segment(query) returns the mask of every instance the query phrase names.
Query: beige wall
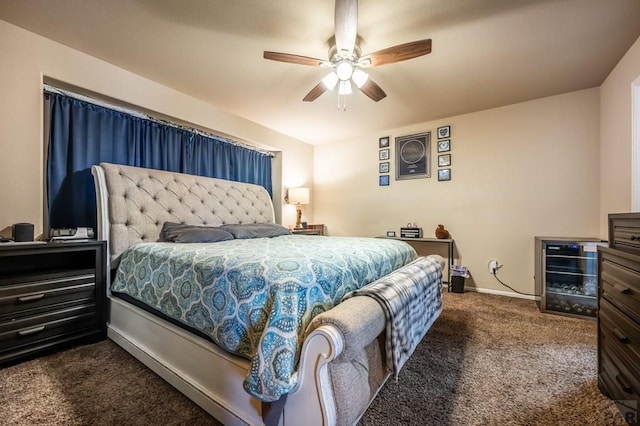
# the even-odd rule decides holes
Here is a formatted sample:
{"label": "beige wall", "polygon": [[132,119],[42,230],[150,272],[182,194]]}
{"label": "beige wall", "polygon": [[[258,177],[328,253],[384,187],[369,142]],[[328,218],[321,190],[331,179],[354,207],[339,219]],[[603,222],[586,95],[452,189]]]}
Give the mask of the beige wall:
{"label": "beige wall", "polygon": [[[504,265],[499,276],[520,291],[533,292],[533,236],[538,235],[578,236],[606,236],[606,213],[631,209],[631,83],[640,73],[640,41],[636,42],[601,87],[450,118],[362,136],[355,140],[314,147],[223,111],[211,105],[87,55],[0,21],[0,88],[3,94],[0,111],[0,229],[22,220],[42,224],[43,163],[42,122],[42,79],[54,79],[251,142],[266,145],[282,151],[282,188],[313,185],[311,205],[304,209],[303,220],[326,224],[331,235],[381,235],[410,222],[417,222],[429,237],[438,223],[444,223],[456,240],[456,262],[468,266],[474,278],[466,284],[499,291],[505,290],[487,272],[487,260],[494,258]],[[394,137],[427,130],[433,132],[440,125],[452,125],[452,181],[439,183],[436,177],[406,181],[392,181],[389,187],[378,187],[378,137]],[[278,194],[275,201],[283,207],[283,224],[293,224],[296,210],[282,203],[282,194]],[[432,167],[436,154],[432,145]]]}
{"label": "beige wall", "polygon": [[[263,144],[282,151],[282,186],[310,185],[313,178],[313,147],[254,123],[225,112],[211,105],[142,77],[4,22],[0,20],[0,56],[2,63],[0,70],[0,158],[0,230],[16,222],[31,222],[37,225],[37,233],[41,232],[43,188],[42,84],[43,78],[52,78],[75,86],[192,123],[253,143]],[[286,224],[295,222],[295,208],[284,204],[282,222]],[[274,188],[275,203],[283,203],[279,188]]]}
{"label": "beige wall", "polygon": [[[603,238],[607,238],[607,217],[608,213],[628,212],[633,210],[632,199],[632,90],[632,83],[640,77],[640,37],[609,75],[601,87],[600,136],[601,141],[600,156],[601,178],[600,185],[601,199],[600,212],[601,228],[600,233]],[[636,125],[640,125],[640,111],[637,111],[638,121]]]}
{"label": "beige wall", "polygon": [[[457,262],[468,267],[473,278],[466,283],[484,289],[506,291],[488,272],[488,260],[497,259],[503,266],[498,276],[517,290],[530,293],[534,291],[534,236],[598,237],[599,227],[599,88],[594,88],[566,94],[411,126],[374,134],[365,134],[355,140],[315,147],[314,214],[317,222],[325,222],[331,235],[352,235],[373,236],[384,235],[387,230],[397,231],[408,222],[416,222],[423,228],[425,236],[432,237],[437,224],[444,224],[455,240]],[[394,137],[425,131],[435,132],[436,127],[451,125],[452,181],[438,182],[435,172],[427,179],[397,181],[392,177],[390,187],[378,187],[378,138],[384,136]],[[431,166],[435,166],[436,154],[432,139]]]}

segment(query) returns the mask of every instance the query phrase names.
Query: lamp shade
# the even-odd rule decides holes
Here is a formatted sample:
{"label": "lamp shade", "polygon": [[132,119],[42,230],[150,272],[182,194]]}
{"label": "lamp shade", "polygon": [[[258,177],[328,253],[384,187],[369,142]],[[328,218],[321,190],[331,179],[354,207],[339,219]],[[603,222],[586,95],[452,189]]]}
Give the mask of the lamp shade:
{"label": "lamp shade", "polygon": [[322,79],[322,81],[325,86],[328,90],[333,90],[335,87],[339,79],[337,74],[335,74],[337,73],[333,71],[330,73]]}
{"label": "lamp shade", "polygon": [[350,81],[342,81],[342,79],[339,83],[339,95],[348,95],[352,94],[352,90],[351,83]]}
{"label": "lamp shade", "polygon": [[288,204],[309,204],[309,188],[303,187],[297,188],[288,188]]}
{"label": "lamp shade", "polygon": [[366,82],[368,79],[368,74],[363,71],[359,69],[355,69],[352,75],[352,79],[357,86],[359,88],[363,88],[362,87]]}

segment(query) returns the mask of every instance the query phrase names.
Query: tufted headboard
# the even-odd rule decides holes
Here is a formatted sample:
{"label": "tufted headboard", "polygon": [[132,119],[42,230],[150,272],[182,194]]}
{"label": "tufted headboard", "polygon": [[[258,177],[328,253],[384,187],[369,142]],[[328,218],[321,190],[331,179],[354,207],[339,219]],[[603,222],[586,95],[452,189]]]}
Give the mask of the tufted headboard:
{"label": "tufted headboard", "polygon": [[108,241],[111,266],[115,266],[122,252],[132,244],[157,241],[164,222],[173,222],[197,225],[217,226],[229,224],[274,223],[274,211],[272,202],[268,193],[262,186],[225,180],[151,169],[105,163],[92,167],[96,190],[98,213],[98,224],[97,237]]}

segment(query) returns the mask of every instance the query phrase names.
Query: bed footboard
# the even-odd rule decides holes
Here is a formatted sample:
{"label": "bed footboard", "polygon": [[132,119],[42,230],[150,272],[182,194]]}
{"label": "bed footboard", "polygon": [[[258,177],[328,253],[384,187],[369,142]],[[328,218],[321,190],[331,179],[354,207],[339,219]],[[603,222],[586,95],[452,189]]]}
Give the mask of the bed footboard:
{"label": "bed footboard", "polygon": [[[365,409],[377,389],[372,394],[366,369],[369,363],[362,356],[373,341],[377,347],[377,338],[384,329],[385,323],[384,314],[376,301],[366,297],[354,297],[315,318],[308,328],[300,359],[298,385],[288,396],[283,415],[284,424],[295,424],[304,418],[306,424],[336,425],[345,424],[353,424]],[[344,392],[335,393],[335,389],[342,389],[345,381],[355,385],[347,401]],[[380,385],[384,382],[385,376]]]}
{"label": "bed footboard", "polygon": [[[357,296],[346,300],[332,309],[316,317],[308,327],[305,348],[310,349],[310,341],[317,338],[316,333],[321,333],[333,347],[332,351],[325,349],[327,356],[319,363],[319,352],[314,355],[304,349],[301,359],[299,388],[305,388],[308,393],[308,383],[315,375],[316,397],[321,401],[322,413],[311,418],[309,410],[304,408],[299,412],[297,419],[324,419],[318,424],[331,425],[355,425],[390,375],[386,365],[384,339],[386,323],[385,314],[377,301],[367,296]],[[295,392],[290,394],[285,411],[285,419],[292,421],[297,417],[290,417],[286,411],[298,406]],[[444,259],[437,255],[431,255],[440,265],[444,267]],[[442,283],[434,283],[442,291]],[[317,361],[317,369],[312,368]]]}

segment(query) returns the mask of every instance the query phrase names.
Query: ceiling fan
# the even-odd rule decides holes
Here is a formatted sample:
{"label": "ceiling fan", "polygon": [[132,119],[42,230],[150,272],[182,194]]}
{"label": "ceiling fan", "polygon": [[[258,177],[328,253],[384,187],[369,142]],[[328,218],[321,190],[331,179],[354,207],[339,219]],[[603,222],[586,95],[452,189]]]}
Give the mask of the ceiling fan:
{"label": "ceiling fan", "polygon": [[335,45],[329,49],[329,60],[323,60],[305,56],[269,51],[264,51],[263,57],[270,60],[312,66],[318,66],[331,69],[330,73],[321,80],[302,100],[306,102],[314,101],[327,90],[333,90],[337,85],[339,95],[348,95],[352,93],[352,82],[367,96],[377,102],[386,97],[386,94],[378,84],[373,81],[363,69],[365,68],[394,63],[425,55],[431,52],[432,39],[419,40],[398,45],[363,55],[358,45],[357,26],[357,0],[335,0]]}

